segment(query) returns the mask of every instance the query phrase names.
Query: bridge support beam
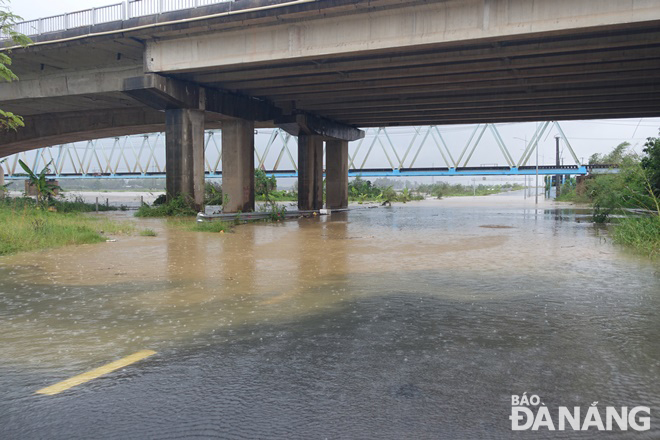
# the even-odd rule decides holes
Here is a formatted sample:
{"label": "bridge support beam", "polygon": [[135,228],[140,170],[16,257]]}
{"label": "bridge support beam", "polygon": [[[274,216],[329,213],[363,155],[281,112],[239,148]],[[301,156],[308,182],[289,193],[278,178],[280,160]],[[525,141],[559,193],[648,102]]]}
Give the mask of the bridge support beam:
{"label": "bridge support beam", "polygon": [[321,136],[315,135],[300,134],[298,137],[298,206],[299,210],[317,210],[323,208],[323,140]]}
{"label": "bridge support beam", "polygon": [[179,195],[185,195],[190,198],[196,208],[200,209],[203,204],[204,190],[204,112],[200,110],[184,109],[167,109],[166,114],[166,188],[168,200]]}
{"label": "bridge support beam", "polygon": [[329,209],[343,209],[348,207],[348,141],[340,140],[328,140],[326,143],[326,207]]}
{"label": "bridge support beam", "polygon": [[364,131],[349,125],[325,118],[309,114],[297,114],[279,117],[274,121],[277,126],[293,136],[297,136],[300,134],[310,134],[323,136],[325,138],[352,141],[362,139],[365,135]]}
{"label": "bridge support beam", "polygon": [[241,119],[223,121],[222,130],[222,186],[224,201],[223,212],[249,212],[254,211],[255,205],[254,168],[254,122]]}

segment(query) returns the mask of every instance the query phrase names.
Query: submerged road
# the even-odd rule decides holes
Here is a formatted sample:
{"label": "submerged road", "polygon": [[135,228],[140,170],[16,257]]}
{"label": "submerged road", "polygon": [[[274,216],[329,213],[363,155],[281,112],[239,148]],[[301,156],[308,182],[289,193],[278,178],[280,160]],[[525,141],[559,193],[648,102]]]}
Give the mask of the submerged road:
{"label": "submerged road", "polygon": [[[156,229],[158,237],[121,237],[115,242],[0,258],[0,439],[285,438],[450,438],[607,438],[654,439],[660,435],[656,414],[660,408],[660,326],[660,272],[656,263],[626,253],[611,243],[606,232],[580,220],[585,213],[544,201],[537,211],[532,200],[502,195],[479,198],[457,198],[370,209],[362,206],[346,214],[274,224],[243,225],[226,234],[192,233],[158,220],[139,221],[139,226]],[[587,408],[596,400],[604,415],[606,406],[650,406],[651,423],[648,431],[585,432],[511,431],[511,395],[538,394],[555,415],[558,406]],[[142,350],[154,350],[142,359],[53,395],[35,394],[39,390]]]}

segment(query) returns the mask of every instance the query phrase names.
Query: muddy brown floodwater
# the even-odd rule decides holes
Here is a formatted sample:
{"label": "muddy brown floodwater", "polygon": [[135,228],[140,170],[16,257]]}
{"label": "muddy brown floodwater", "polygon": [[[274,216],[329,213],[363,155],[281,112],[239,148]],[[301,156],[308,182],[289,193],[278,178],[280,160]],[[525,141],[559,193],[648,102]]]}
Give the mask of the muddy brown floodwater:
{"label": "muddy brown floodwater", "polygon": [[[258,223],[238,226],[230,233],[218,234],[183,231],[160,220],[131,220],[157,231],[158,237],[117,237],[119,241],[0,257],[0,439],[53,438],[411,438],[660,438],[660,268],[657,262],[634,256],[612,244],[606,232],[582,220],[586,212],[544,201],[539,207],[509,195],[416,202],[389,208],[357,206],[351,212],[276,224]],[[588,408],[596,400],[604,415],[606,406],[650,406],[651,425],[648,431],[583,432],[511,431],[511,395],[538,394],[555,418],[557,406]],[[54,396],[34,395],[38,389],[143,349],[156,350],[156,356]]]}

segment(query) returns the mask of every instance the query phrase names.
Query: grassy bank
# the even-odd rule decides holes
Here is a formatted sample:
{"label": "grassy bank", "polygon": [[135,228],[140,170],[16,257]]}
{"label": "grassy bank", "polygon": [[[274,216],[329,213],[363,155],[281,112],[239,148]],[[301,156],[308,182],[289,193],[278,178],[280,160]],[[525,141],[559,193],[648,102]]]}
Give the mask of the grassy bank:
{"label": "grassy bank", "polygon": [[44,249],[76,244],[84,244],[101,242],[107,240],[103,234],[120,234],[132,232],[133,226],[125,223],[91,217],[78,212],[52,212],[37,208],[31,199],[11,199],[5,198],[0,201],[0,255],[5,255],[25,251]]}
{"label": "grassy bank", "polygon": [[[510,191],[524,189],[522,185],[515,184],[493,185],[486,185],[482,184],[476,185],[451,184],[444,182],[417,185],[410,188],[406,187],[400,190],[395,190],[393,186],[380,186],[381,182],[377,185],[373,184],[370,180],[365,180],[358,177],[349,183],[349,200],[361,202],[365,201],[388,202],[405,202],[424,199],[429,196],[439,199],[446,197],[469,196],[485,196]],[[387,179],[385,183],[390,183]]]}
{"label": "grassy bank", "polygon": [[652,215],[654,216],[636,217],[626,217],[618,220],[613,229],[613,238],[615,242],[626,246],[640,253],[653,258],[660,256],[660,215]]}
{"label": "grassy bank", "polygon": [[[592,218],[595,223],[613,222],[612,235],[615,242],[630,248],[637,252],[653,257],[660,255],[660,138],[648,138],[641,155],[628,150],[629,143],[625,142],[620,144],[609,153],[603,156],[597,154],[590,157],[590,164],[604,163],[617,165],[617,173],[597,174],[578,179],[568,179],[561,189],[561,195],[557,200],[578,203],[587,203],[593,206]],[[641,215],[631,215],[631,209],[640,211]]]}

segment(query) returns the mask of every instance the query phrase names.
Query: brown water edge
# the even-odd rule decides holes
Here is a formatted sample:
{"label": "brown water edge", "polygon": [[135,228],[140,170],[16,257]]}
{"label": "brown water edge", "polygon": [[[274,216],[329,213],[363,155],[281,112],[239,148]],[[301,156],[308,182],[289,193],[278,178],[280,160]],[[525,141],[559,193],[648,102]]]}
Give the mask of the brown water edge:
{"label": "brown water edge", "polygon": [[[158,350],[195,344],[210,344],[231,334],[231,328],[245,328],[260,323],[288,322],[337,309],[352,301],[394,292],[415,298],[427,295],[453,302],[510,301],[537,293],[535,286],[547,286],[581,278],[587,270],[608,278],[607,268],[617,264],[649,266],[645,261],[622,253],[591,227],[557,220],[556,205],[548,202],[538,210],[532,205],[500,196],[429,201],[276,224],[260,223],[242,225],[225,234],[200,233],[169,226],[165,220],[129,218],[123,213],[113,214],[157,231],[158,237],[118,237],[116,242],[71,247],[6,257],[0,260],[0,290],[3,294],[0,325],[0,348],[5,366],[74,371],[145,348]],[[483,228],[484,224],[496,224],[497,228]],[[574,266],[567,259],[581,263]]]}

